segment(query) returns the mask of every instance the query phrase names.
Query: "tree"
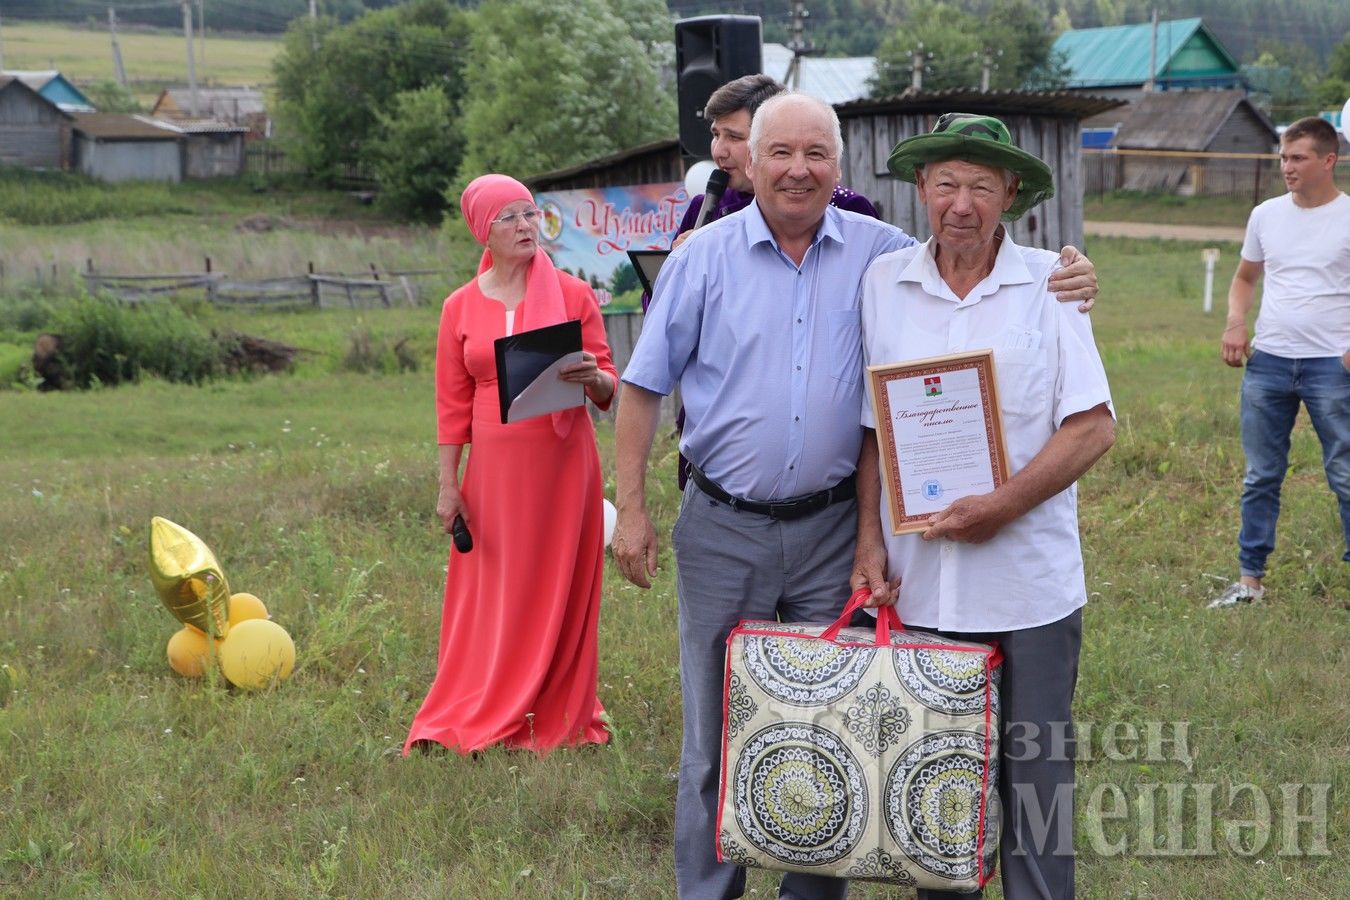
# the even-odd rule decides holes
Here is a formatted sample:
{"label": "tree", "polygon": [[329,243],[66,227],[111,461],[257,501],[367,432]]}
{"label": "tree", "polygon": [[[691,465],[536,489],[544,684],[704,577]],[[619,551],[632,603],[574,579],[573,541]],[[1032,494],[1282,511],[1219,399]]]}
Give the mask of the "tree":
{"label": "tree", "polygon": [[[468,35],[467,14],[450,6],[445,0],[414,0],[403,5],[367,14],[342,27],[333,19],[297,19],[291,26],[274,66],[283,140],[313,175],[331,180],[345,168],[372,162],[366,146],[380,135],[380,113],[391,111],[397,95],[427,87],[438,87],[455,111],[461,95],[460,69]],[[440,150],[451,158],[452,169],[459,164],[460,144],[451,133],[438,141]]]}
{"label": "tree", "polygon": [[459,160],[457,152],[452,152],[460,143],[451,102],[440,85],[430,85],[395,95],[387,112],[376,110],[375,115],[379,125],[363,153],[380,188],[380,204],[389,210],[417,219],[436,220],[443,206],[443,193],[454,177]]}
{"label": "tree", "polygon": [[103,80],[83,88],[83,92],[99,112],[116,113],[141,113],[145,111],[128,89],[114,80]]}
{"label": "tree", "polygon": [[612,274],[609,287],[614,296],[619,296],[631,291],[639,290],[641,285],[633,265],[629,262],[624,262],[617,267]]}
{"label": "tree", "polygon": [[1050,54],[1053,43],[1047,10],[1026,0],[996,0],[986,14],[979,17],[945,0],[921,0],[913,5],[904,21],[884,39],[877,52],[877,66],[870,86],[873,97],[902,92],[911,85],[912,53],[922,45],[926,61],[922,84],[925,90],[980,86],[984,53],[988,48],[994,55],[990,86],[996,89],[1032,88],[1041,89],[1061,87],[1068,75],[1063,57]]}
{"label": "tree", "polygon": [[1288,122],[1317,112],[1316,92],[1318,68],[1305,48],[1273,42],[1263,42],[1263,49],[1254,62],[1241,67],[1241,73],[1251,87],[1251,99],[1266,110],[1276,122]]}
{"label": "tree", "polygon": [[464,72],[465,92],[461,125],[466,140],[460,183],[482,173],[495,171],[525,177],[673,134],[675,126],[674,102],[658,88],[656,69],[633,33],[646,33],[641,22],[631,25],[618,16],[610,0],[579,0],[561,5],[549,0],[487,0],[474,16],[473,35]]}
{"label": "tree", "polygon": [[911,67],[914,54],[921,51],[925,58],[922,86],[926,91],[979,85],[980,22],[975,17],[948,3],[922,0],[912,7],[904,23],[883,40],[877,51],[875,72],[869,86],[872,96],[884,96],[902,92],[911,86]]}
{"label": "tree", "polygon": [[1315,86],[1316,98],[1322,109],[1341,109],[1350,95],[1350,32],[1344,39],[1332,49],[1325,73]]}

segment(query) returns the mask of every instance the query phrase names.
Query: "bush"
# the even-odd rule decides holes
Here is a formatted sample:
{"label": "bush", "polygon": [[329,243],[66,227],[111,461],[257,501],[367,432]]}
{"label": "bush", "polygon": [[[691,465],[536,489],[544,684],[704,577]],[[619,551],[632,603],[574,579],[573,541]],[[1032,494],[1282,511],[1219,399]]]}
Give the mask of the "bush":
{"label": "bush", "polygon": [[48,325],[53,315],[52,300],[40,292],[29,291],[15,298],[0,301],[0,335],[11,336],[18,334],[35,334],[42,331],[49,330]]}
{"label": "bush", "polygon": [[8,343],[0,343],[0,389],[5,389],[24,382],[24,374],[32,360],[32,348]]}
{"label": "bush", "polygon": [[83,388],[129,382],[150,374],[172,382],[199,383],[222,371],[222,349],[207,330],[176,307],[168,303],[128,307],[111,298],[83,295],[56,309],[49,327],[61,337],[60,355],[71,386]]}
{"label": "bush", "polygon": [[391,343],[387,338],[373,338],[369,329],[362,327],[353,330],[349,336],[349,348],[339,364],[339,370],[369,374],[374,373],[387,374],[418,370],[418,361],[408,347],[409,337],[404,337]]}

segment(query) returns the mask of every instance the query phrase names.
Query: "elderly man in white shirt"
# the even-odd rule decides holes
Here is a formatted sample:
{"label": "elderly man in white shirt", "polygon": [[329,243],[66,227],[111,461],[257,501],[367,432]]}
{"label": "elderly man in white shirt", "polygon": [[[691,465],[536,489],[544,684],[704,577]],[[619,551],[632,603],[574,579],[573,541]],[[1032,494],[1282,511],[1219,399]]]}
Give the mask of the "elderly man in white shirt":
{"label": "elderly man in white shirt", "polygon": [[[1011,477],[990,493],[959,498],[931,518],[923,534],[891,535],[882,525],[891,515],[881,488],[877,442],[866,439],[858,471],[859,529],[852,586],[872,588],[874,602],[893,602],[906,625],[1000,644],[1004,653],[1001,781],[1004,827],[1000,850],[1004,896],[1009,900],[1073,897],[1072,819],[1074,774],[1070,711],[1081,641],[1081,611],[1086,595],[1077,526],[1075,482],[1114,442],[1114,417],[1105,372],[1095,347],[1089,319],[1056,302],[1046,283],[1059,262],[1055,253],[1015,245],[999,219],[1011,221],[1053,193],[1051,172],[1044,163],[1013,145],[1005,124],[993,117],[948,113],[931,132],[899,143],[888,162],[894,175],[916,183],[934,235],[926,243],[881,255],[868,270],[861,295],[865,361],[878,364],[992,348]],[[959,895],[920,890],[925,900]],[[862,415],[865,427],[876,428],[869,407]]]}

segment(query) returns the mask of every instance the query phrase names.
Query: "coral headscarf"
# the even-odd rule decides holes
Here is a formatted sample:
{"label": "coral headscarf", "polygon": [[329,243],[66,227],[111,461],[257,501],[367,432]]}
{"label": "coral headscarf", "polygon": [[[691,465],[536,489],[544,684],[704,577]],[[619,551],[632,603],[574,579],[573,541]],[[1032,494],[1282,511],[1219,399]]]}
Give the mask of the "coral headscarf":
{"label": "coral headscarf", "polygon": [[[507,204],[521,200],[533,202],[533,198],[528,188],[514,178],[500,174],[486,174],[473,179],[461,195],[461,211],[471,233],[485,248],[478,269],[479,275],[492,267],[492,256],[486,246],[492,223]],[[528,273],[525,296],[518,308],[518,321],[515,330],[522,331],[562,322],[566,316],[558,274],[550,258],[542,248],[538,247]]]}

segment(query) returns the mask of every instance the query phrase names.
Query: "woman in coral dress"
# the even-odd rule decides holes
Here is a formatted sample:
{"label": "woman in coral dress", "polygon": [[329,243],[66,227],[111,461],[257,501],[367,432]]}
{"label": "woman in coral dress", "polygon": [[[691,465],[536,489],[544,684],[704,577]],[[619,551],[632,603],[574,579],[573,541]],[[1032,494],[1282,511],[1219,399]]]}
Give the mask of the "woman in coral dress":
{"label": "woman in coral dress", "polygon": [[[444,303],[438,337],[436,374],[440,483],[437,513],[448,534],[457,515],[462,517],[474,540],[469,553],[450,550],[436,677],[412,724],[405,747],[444,745],[464,754],[495,745],[546,752],[558,746],[608,742],[597,695],[597,630],[603,567],[602,477],[593,427],[584,406],[501,425],[493,341],[506,335],[578,318],[582,323],[583,361],[560,369],[561,379],[582,385],[589,400],[607,409],[618,383],[595,294],[586,283],[556,269],[537,241],[541,216],[527,187],[502,174],[475,178],[461,197],[461,211],[472,233],[486,247],[477,277],[453,293]],[[464,445],[472,445],[461,484],[457,475]]]}

